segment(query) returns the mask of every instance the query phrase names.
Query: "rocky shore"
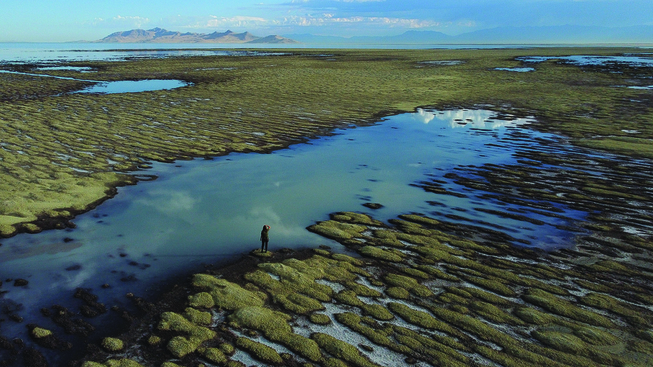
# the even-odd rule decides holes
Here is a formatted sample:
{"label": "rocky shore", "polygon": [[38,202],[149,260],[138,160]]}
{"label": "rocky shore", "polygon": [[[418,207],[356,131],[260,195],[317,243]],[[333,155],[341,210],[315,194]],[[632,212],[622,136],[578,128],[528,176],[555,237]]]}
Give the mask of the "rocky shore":
{"label": "rocky shore", "polygon": [[[300,251],[278,250],[263,258],[255,251],[238,264],[196,274],[174,287],[159,303],[149,305],[148,313],[126,333],[109,337],[90,347],[90,354],[73,365],[88,367],[113,366],[243,366],[247,365],[324,366],[432,365],[437,366],[503,365],[508,366],[645,366],[653,363],[653,334],[649,328],[653,319],[650,257],[653,244],[643,241],[634,255],[638,262],[615,259],[605,254],[566,250],[546,254],[491,241],[473,241],[448,233],[447,225],[422,215],[401,215],[387,225],[360,213],[333,213],[330,220],[312,225],[309,230],[338,241],[357,253],[354,257],[322,248]],[[33,333],[50,334],[35,328]]]}

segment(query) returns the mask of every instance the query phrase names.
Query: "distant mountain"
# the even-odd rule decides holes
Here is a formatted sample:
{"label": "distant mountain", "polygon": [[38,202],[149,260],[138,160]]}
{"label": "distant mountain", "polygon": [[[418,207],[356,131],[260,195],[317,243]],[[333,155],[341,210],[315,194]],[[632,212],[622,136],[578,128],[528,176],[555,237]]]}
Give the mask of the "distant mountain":
{"label": "distant mountain", "polygon": [[318,36],[307,34],[291,34],[285,36],[303,43],[318,44],[385,44],[389,45],[396,44],[501,44],[557,44],[610,43],[653,43],[653,26],[611,27],[579,26],[564,26],[532,27],[501,27],[477,31],[451,36],[440,32],[428,31],[408,31],[402,34],[394,36],[360,36],[350,37]]}
{"label": "distant mountain", "polygon": [[95,42],[102,43],[263,43],[290,44],[299,43],[292,39],[286,38],[276,35],[272,35],[264,37],[256,36],[248,32],[236,33],[229,30],[223,33],[215,32],[209,34],[199,33],[185,33],[170,31],[160,28],[155,28],[150,30],[136,29],[126,31],[113,33]]}

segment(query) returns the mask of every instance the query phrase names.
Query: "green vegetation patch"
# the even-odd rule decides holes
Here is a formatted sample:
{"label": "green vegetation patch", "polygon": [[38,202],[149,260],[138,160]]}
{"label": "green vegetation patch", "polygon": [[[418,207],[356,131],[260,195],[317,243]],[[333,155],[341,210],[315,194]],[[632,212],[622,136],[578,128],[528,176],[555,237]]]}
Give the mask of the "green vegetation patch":
{"label": "green vegetation patch", "polygon": [[219,279],[211,275],[205,274],[194,274],[192,282],[192,286],[202,289],[208,290],[208,293],[212,296],[215,306],[229,310],[233,310],[247,306],[262,306],[264,302],[256,293],[247,290],[236,284],[223,279]]}
{"label": "green vegetation patch", "polygon": [[423,311],[413,309],[401,303],[390,302],[387,306],[391,311],[399,316],[403,319],[412,324],[428,329],[441,331],[452,335],[456,335],[456,332],[448,324],[441,321],[429,314]]}
{"label": "green vegetation patch", "polygon": [[184,317],[193,323],[206,326],[212,324],[212,317],[211,313],[197,310],[191,307],[185,309]]}
{"label": "green vegetation patch", "polygon": [[115,338],[107,337],[103,339],[101,344],[103,348],[111,352],[116,352],[121,350],[124,348],[124,344],[122,340]]}
{"label": "green vegetation patch", "polygon": [[365,246],[357,250],[361,255],[370,257],[386,261],[393,262],[403,262],[403,254],[399,252],[395,252],[390,250],[386,250],[373,246]]}
{"label": "green vegetation patch", "polygon": [[580,302],[585,305],[608,310],[625,317],[629,322],[636,326],[647,327],[653,320],[652,315],[643,309],[636,310],[624,303],[608,295],[594,293],[590,293],[580,298]]}
{"label": "green vegetation patch", "polygon": [[433,293],[430,289],[425,286],[420,284],[413,278],[391,273],[385,276],[385,280],[390,286],[400,287],[405,289],[411,293],[419,297],[429,297],[433,295]]}
{"label": "green vegetation patch", "polygon": [[358,349],[350,344],[323,333],[315,333],[310,337],[322,348],[332,355],[354,366],[361,367],[380,367],[380,366],[370,361],[364,356],[361,353]]}
{"label": "green vegetation patch", "polygon": [[202,351],[202,355],[211,362],[214,363],[219,364],[223,364],[227,362],[227,358],[223,352],[220,349],[216,348],[206,348],[206,349]]}
{"label": "green vegetation patch", "polygon": [[314,361],[319,361],[322,357],[319,348],[315,342],[300,335],[292,333],[292,329],[288,323],[291,317],[284,313],[271,310],[267,308],[254,306],[240,308],[229,316],[229,321],[235,326],[253,329],[262,332],[265,337],[270,340],[284,345],[291,350],[308,359]]}
{"label": "green vegetation patch", "polygon": [[316,224],[308,227],[309,230],[325,237],[340,241],[347,240],[357,237],[360,237],[362,232],[366,229],[366,227],[359,225],[330,220],[328,221],[319,222]]}
{"label": "green vegetation patch", "polygon": [[309,316],[310,321],[315,324],[320,325],[328,325],[332,323],[332,322],[329,316],[325,314],[315,313],[314,313]]}
{"label": "green vegetation patch", "polygon": [[586,310],[574,305],[571,303],[542,290],[534,288],[536,289],[528,289],[522,297],[525,301],[541,307],[548,311],[559,315],[564,316],[593,325],[611,328],[616,326],[606,317],[590,311]]}
{"label": "green vegetation patch", "polygon": [[259,361],[270,364],[277,365],[283,364],[284,361],[280,355],[272,348],[259,342],[253,341],[247,338],[241,337],[236,339],[236,346],[250,354],[254,358]]}
{"label": "green vegetation patch", "polygon": [[[509,113],[520,112],[538,116],[538,120],[557,122],[538,126],[571,136],[575,143],[630,155],[651,157],[652,109],[646,103],[648,92],[615,86],[639,85],[638,79],[649,78],[649,72],[640,67],[637,75],[627,68],[618,72],[561,64],[551,61],[539,63],[535,73],[501,73],[488,71],[501,65],[520,66],[515,57],[533,56],[641,53],[642,49],[594,48],[530,48],[524,49],[448,50],[337,50],[336,63],[317,57],[323,50],[290,50],[291,55],[247,57],[214,56],[167,58],[118,62],[85,62],[95,70],[94,80],[182,79],[193,86],[164,91],[99,95],[65,93],[86,86],[89,82],[10,74],[0,74],[0,139],[4,144],[0,152],[0,234],[7,236],[20,231],[41,229],[22,226],[41,217],[64,218],[58,213],[84,211],[111,196],[117,186],[135,182],[125,173],[146,166],[152,161],[166,162],[195,157],[221,155],[233,151],[250,152],[277,149],[350,123],[362,125],[377,121],[383,113],[409,112],[420,106],[469,106],[485,104]],[[357,237],[361,233],[349,225],[371,224],[371,218],[355,213],[337,213],[341,225],[319,224],[314,227],[318,232],[339,240]],[[437,220],[407,214],[400,228],[410,234],[428,233],[428,229],[410,223],[437,229]],[[466,60],[459,65],[443,67],[424,66],[423,61]],[[60,76],[78,76],[71,71],[47,71]],[[638,130],[637,136],[629,136],[629,130]]]}

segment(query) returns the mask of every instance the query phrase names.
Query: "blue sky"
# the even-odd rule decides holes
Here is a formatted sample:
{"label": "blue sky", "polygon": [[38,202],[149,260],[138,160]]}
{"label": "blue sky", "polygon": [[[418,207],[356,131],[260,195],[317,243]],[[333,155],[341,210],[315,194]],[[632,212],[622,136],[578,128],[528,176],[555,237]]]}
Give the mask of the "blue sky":
{"label": "blue sky", "polygon": [[113,32],[139,28],[148,29],[159,27],[174,31],[208,33],[230,29],[236,32],[249,31],[257,35],[305,33],[341,36],[372,35],[396,35],[409,30],[425,30],[438,31],[451,35],[501,26],[529,26],[576,25],[616,27],[638,25],[653,25],[653,1],[649,0],[342,0],[243,0],[235,1],[213,0],[94,0],[0,0],[0,42],[58,42],[99,39]]}

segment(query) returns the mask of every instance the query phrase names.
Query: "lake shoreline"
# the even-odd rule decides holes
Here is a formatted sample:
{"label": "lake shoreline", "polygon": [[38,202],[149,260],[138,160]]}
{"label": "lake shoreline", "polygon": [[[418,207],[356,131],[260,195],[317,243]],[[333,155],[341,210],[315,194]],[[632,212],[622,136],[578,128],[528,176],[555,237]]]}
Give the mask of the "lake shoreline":
{"label": "lake shoreline", "polygon": [[[605,363],[609,360],[645,362],[644,350],[653,348],[653,335],[639,334],[637,325],[653,316],[653,312],[634,307],[635,314],[589,300],[599,296],[595,292],[611,283],[622,283],[632,275],[649,277],[635,268],[627,270],[605,256],[565,250],[547,254],[505,246],[476,243],[436,231],[442,223],[416,215],[403,215],[389,227],[364,215],[352,213],[334,213],[329,221],[319,222],[308,229],[340,242],[359,253],[355,258],[332,252],[325,247],[292,252],[276,251],[273,259],[261,260],[251,256],[229,266],[206,270],[174,285],[146,318],[129,332],[115,337],[126,343],[125,351],[113,351],[97,346],[74,366],[99,367],[127,359],[142,365],[188,365],[205,362],[242,366],[257,362],[269,363],[277,352],[246,348],[242,338],[247,338],[277,350],[284,360],[279,365],[292,366],[312,358],[319,365],[331,366],[334,358],[357,365],[378,365],[374,355],[390,353],[393,364],[426,366],[425,361],[444,358],[462,363],[490,361],[503,363],[525,361],[547,365],[567,366],[565,362],[580,363]],[[298,287],[296,275],[320,278],[326,276],[329,281],[316,283],[335,287],[337,281],[346,288],[330,296],[334,299],[321,306],[295,306],[277,293],[283,291],[274,284],[279,281],[287,287]],[[289,315],[294,332],[307,336],[306,347],[294,347],[270,334],[268,328],[251,319],[236,318],[245,309],[265,311],[269,309]],[[167,328],[165,320],[175,314],[182,315],[196,325],[204,325],[218,334],[201,347],[183,353],[173,346],[174,335],[184,335],[186,329]],[[412,328],[431,336],[434,341],[455,348],[435,353],[416,352],[423,343],[409,344],[406,340],[393,346],[375,333],[392,324],[396,332],[409,333]],[[555,338],[567,336],[549,333],[556,326],[574,330],[596,329],[600,324],[605,340],[573,339],[598,354],[587,354],[554,343]],[[339,341],[352,344],[358,351],[339,354],[321,342],[322,334],[337,324],[363,335],[361,342],[352,342],[351,335]],[[636,351],[627,353],[622,349],[598,352],[599,343],[614,343],[611,336],[617,329],[641,337]],[[370,227],[400,236],[411,243],[410,250],[422,254],[414,257],[385,235],[373,238],[363,233]],[[482,342],[469,340],[468,349],[446,338],[463,339],[470,333],[489,342],[499,343],[500,354],[483,349]],[[198,302],[202,291],[217,292],[225,286],[231,290],[221,295],[220,307]],[[442,251],[452,246],[464,250],[464,258],[477,260],[466,263],[443,254],[434,255],[428,248],[438,248]],[[354,273],[356,283],[340,278],[328,266],[343,267]],[[326,353],[321,357],[309,354],[307,340],[315,340]],[[261,298],[234,305],[227,299],[242,300],[239,292],[251,292]],[[192,318],[192,309],[212,314],[210,325]],[[583,296],[571,296],[578,301],[564,301],[581,285],[592,289]],[[486,267],[490,254],[503,258],[501,267]],[[417,317],[412,314],[426,309],[445,324],[440,324],[425,315]],[[459,272],[456,267],[472,269],[485,274],[476,280],[467,271]],[[326,306],[329,323],[323,324],[312,316],[324,312]],[[519,331],[524,321],[538,331],[525,334]],[[607,307],[616,325],[607,320],[599,310]],[[456,353],[460,349],[479,356],[472,359]],[[559,281],[571,274],[579,279],[576,283]],[[218,288],[205,283],[217,278],[222,283]],[[532,275],[521,279],[507,273],[519,274],[525,271]],[[393,312],[387,315],[384,307],[370,308],[379,302]],[[462,279],[478,288],[456,285]],[[485,328],[500,323],[499,333]],[[541,341],[545,346],[530,345],[528,339]],[[275,281],[266,278],[265,273],[281,278]],[[444,241],[427,243],[427,236]],[[540,275],[526,269],[536,265]],[[406,265],[409,258],[422,265]],[[445,334],[432,334],[434,326]],[[400,305],[410,302],[413,311]],[[239,353],[225,345],[237,345]],[[634,279],[631,286],[644,284]],[[607,265],[613,275],[604,274]],[[555,302],[562,302],[565,308],[559,308]],[[441,267],[435,259],[449,265]],[[217,357],[211,349],[221,350]],[[328,311],[335,306],[341,311]],[[555,271],[567,274],[554,276]]]}

